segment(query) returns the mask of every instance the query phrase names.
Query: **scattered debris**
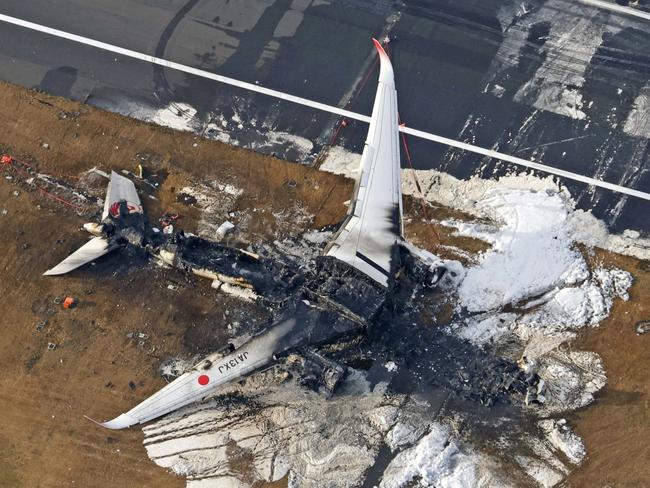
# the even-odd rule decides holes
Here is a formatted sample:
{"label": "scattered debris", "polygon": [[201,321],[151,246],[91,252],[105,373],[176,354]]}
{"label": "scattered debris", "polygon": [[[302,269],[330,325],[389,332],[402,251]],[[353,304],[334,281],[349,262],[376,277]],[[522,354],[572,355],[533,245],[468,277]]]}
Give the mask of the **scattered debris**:
{"label": "scattered debris", "polygon": [[[136,331],[134,332],[130,332],[126,334],[126,338],[133,340],[133,342],[137,344],[140,348],[144,348],[148,339],[149,339],[149,335],[145,333]],[[155,346],[152,350],[152,353],[154,349],[155,351]]]}
{"label": "scattered debris", "polygon": [[176,221],[180,218],[180,215],[175,213],[167,213],[158,219],[160,223],[163,228],[171,224]]}
{"label": "scattered debris", "polygon": [[191,195],[184,193],[180,193],[177,198],[178,201],[183,203],[187,205],[195,205],[197,202],[197,198]]}
{"label": "scattered debris", "polygon": [[[63,178],[56,178],[40,172],[35,164],[20,160],[6,154],[0,157],[0,167],[6,171],[12,171],[11,175],[4,176],[27,190],[36,190],[46,197],[52,200],[72,208],[79,213],[95,212],[97,208],[95,204],[102,203],[99,199],[87,194],[70,184]],[[16,190],[12,193],[16,196],[20,195],[20,191]]]}
{"label": "scattered debris", "polygon": [[160,373],[166,381],[171,381],[184,373],[192,368],[192,366],[196,363],[196,359],[191,361],[184,360],[179,358],[167,358],[162,361],[159,368]]}
{"label": "scattered debris", "polygon": [[384,366],[388,372],[396,372],[398,369],[398,367],[394,361],[389,361],[385,363]]}
{"label": "scattered debris", "polygon": [[149,339],[149,335],[148,334],[141,332],[135,331],[133,332],[128,332],[126,335],[127,338],[132,339],[136,339],[145,341]]}
{"label": "scattered debris", "polygon": [[223,239],[226,235],[230,233],[235,229],[235,225],[229,221],[224,221],[218,228],[216,232],[217,238],[219,239]]}
{"label": "scattered debris", "polygon": [[647,333],[650,332],[650,320],[645,320],[647,321],[642,321],[637,323],[635,326],[636,333],[639,335],[642,335]]}

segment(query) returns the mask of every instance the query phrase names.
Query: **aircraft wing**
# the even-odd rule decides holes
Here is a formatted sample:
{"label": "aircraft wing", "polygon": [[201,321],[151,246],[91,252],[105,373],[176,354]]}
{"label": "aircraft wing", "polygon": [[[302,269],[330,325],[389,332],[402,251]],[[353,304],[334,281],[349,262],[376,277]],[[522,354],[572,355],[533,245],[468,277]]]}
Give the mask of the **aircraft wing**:
{"label": "aircraft wing", "polygon": [[102,220],[107,218],[116,204],[123,200],[127,202],[131,211],[141,213],[141,203],[137,191],[133,182],[129,179],[112,170],[110,177],[103,209]]}
{"label": "aircraft wing", "polygon": [[357,180],[354,195],[347,218],[326,250],[326,254],[337,258],[348,263],[386,287],[389,278],[394,271],[392,264],[395,243],[402,239],[402,210],[398,113],[393,70],[390,60],[379,42],[373,39],[380,58],[380,70],[379,81],[367,138],[361,160],[361,170]]}
{"label": "aircraft wing", "polygon": [[85,244],[54,267],[43,274],[46,276],[65,274],[108,253],[115,248],[104,237],[94,237]]}
{"label": "aircraft wing", "polygon": [[274,361],[274,356],[285,351],[304,338],[295,333],[297,322],[295,316],[278,322],[265,332],[253,338],[234,352],[226,356],[215,354],[210,356],[147,399],[127,412],[110,421],[100,424],[108,429],[121,429],[157,418],[191,403],[201,400],[214,392],[217,388],[258,370]]}

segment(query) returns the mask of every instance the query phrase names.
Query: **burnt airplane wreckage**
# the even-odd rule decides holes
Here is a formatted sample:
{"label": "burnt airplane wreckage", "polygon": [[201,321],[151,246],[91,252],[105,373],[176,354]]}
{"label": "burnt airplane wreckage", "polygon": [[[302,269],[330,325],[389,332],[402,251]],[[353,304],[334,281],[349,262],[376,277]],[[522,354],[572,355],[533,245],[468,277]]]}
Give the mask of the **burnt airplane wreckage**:
{"label": "burnt airplane wreckage", "polygon": [[[379,82],[361,166],[348,216],[313,267],[301,267],[178,232],[171,235],[157,233],[147,225],[135,186],[131,180],[112,171],[100,223],[83,226],[95,237],[45,274],[56,275],[67,273],[120,247],[131,246],[142,248],[163,263],[211,280],[213,287],[237,294],[238,289],[261,297],[275,310],[272,323],[238,347],[231,346],[206,358],[131,410],[102,425],[112,429],[120,429],[155,419],[213,394],[218,387],[269,367],[291,355],[301,356],[304,384],[331,394],[344,374],[345,351],[337,354],[340,363],[318,352],[318,348],[355,337],[367,337],[365,352],[401,359],[413,382],[425,381],[440,385],[467,398],[489,404],[500,401],[530,400],[540,393],[537,375],[526,375],[516,364],[473,350],[465,341],[417,327],[405,306],[414,287],[435,288],[446,272],[444,265],[435,255],[411,245],[403,239],[397,100],[391,63],[380,44],[374,40],[380,59]],[[472,371],[483,368],[482,374],[473,376],[488,379],[477,384],[470,382]]]}

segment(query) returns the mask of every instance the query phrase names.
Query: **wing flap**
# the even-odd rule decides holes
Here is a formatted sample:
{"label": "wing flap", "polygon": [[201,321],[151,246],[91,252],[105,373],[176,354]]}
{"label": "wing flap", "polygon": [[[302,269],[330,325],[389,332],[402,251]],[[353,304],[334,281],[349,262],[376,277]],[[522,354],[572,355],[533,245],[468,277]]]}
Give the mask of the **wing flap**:
{"label": "wing flap", "polygon": [[114,249],[104,237],[94,237],[54,267],[44,273],[45,276],[61,275],[69,272],[108,253]]}

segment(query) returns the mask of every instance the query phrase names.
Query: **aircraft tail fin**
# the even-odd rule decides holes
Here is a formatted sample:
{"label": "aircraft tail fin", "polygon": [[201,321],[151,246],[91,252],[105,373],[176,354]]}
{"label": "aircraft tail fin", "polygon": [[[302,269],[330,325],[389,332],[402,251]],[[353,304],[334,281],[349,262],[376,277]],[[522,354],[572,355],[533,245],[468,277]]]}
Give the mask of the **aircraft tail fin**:
{"label": "aircraft tail fin", "polygon": [[142,214],[142,209],[140,200],[134,183],[128,178],[112,171],[107,189],[102,216],[102,221],[110,216],[117,218],[121,209],[121,203],[126,205],[126,211],[130,214]]}
{"label": "aircraft tail fin", "polygon": [[110,177],[103,209],[102,220],[100,224],[90,223],[84,225],[84,229],[95,236],[85,244],[54,267],[44,273],[45,276],[60,275],[65,274],[110,252],[125,242],[135,244],[142,244],[144,228],[144,219],[142,207],[134,183],[129,179],[112,171]]}

